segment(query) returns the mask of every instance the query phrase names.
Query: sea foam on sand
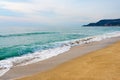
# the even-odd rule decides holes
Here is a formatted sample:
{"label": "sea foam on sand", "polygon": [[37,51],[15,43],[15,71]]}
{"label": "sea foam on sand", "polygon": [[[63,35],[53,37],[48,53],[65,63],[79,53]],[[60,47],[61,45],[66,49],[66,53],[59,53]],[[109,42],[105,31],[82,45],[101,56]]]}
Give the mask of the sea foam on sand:
{"label": "sea foam on sand", "polygon": [[74,46],[88,43],[92,42],[99,41],[110,38],[114,37],[118,37],[120,36],[120,32],[118,30],[117,32],[109,33],[97,36],[88,37],[86,38],[80,39],[69,41],[66,42],[66,41],[62,43],[62,45],[53,49],[44,50],[40,52],[39,51],[37,52],[27,54],[19,57],[15,57],[4,60],[1,60],[0,63],[0,76],[1,76],[3,75],[13,67],[20,66],[22,66],[34,63],[50,58],[54,56],[56,56],[67,51],[69,51],[72,46]]}

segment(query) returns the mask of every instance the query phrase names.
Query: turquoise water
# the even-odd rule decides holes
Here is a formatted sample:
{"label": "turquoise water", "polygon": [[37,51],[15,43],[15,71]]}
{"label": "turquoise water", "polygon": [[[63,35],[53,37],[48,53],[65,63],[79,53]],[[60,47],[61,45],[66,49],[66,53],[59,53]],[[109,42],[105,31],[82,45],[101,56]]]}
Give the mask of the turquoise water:
{"label": "turquoise water", "polygon": [[120,27],[43,27],[45,28],[37,27],[0,27],[0,60],[1,60],[5,59],[19,56],[27,54],[31,54],[37,51],[41,51],[49,49],[52,49],[63,45],[64,42],[67,41],[78,39],[80,39],[92,36],[99,35],[100,35],[117,31],[120,31]]}

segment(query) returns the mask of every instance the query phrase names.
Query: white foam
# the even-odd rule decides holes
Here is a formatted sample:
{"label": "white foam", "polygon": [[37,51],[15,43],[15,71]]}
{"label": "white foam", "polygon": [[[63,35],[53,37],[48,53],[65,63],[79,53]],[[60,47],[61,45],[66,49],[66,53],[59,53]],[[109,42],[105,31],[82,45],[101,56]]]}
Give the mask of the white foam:
{"label": "white foam", "polygon": [[0,62],[0,76],[4,75],[6,72],[10,70],[10,68],[11,68],[15,66],[22,66],[30,64],[35,63],[39,61],[40,61],[50,58],[54,56],[56,56],[69,50],[70,48],[70,46],[63,46],[61,47],[60,47],[52,49],[45,50],[41,52],[37,52],[29,54],[24,55],[20,57],[8,58],[10,59],[2,60]]}
{"label": "white foam", "polygon": [[109,33],[97,36],[87,37],[88,38],[79,39],[71,41],[65,41],[64,44],[62,43],[60,43],[64,45],[61,46],[53,49],[44,50],[41,52],[37,52],[28,54],[18,57],[10,58],[5,60],[1,60],[0,63],[0,76],[4,75],[6,72],[10,70],[10,68],[14,67],[15,66],[22,66],[27,65],[32,63],[36,63],[36,62],[44,60],[50,58],[54,56],[56,56],[69,50],[70,50],[71,46],[79,45],[92,42],[99,41],[109,38],[116,37],[120,36],[120,32],[119,31],[117,32]]}
{"label": "white foam", "polygon": [[0,62],[0,76],[4,75],[7,71],[11,70],[10,69],[13,65],[12,66],[11,61],[7,60],[3,60],[1,61]]}

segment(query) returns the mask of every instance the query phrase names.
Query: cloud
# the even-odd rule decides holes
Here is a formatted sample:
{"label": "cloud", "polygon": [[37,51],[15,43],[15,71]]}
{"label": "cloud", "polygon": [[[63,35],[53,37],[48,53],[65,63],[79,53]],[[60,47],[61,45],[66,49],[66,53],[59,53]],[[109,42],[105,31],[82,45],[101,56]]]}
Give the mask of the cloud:
{"label": "cloud", "polygon": [[[25,21],[27,22],[40,23],[38,22],[43,23],[53,24],[62,23],[70,23],[72,22],[77,23],[82,22],[80,23],[87,22],[94,20],[93,21],[104,18],[115,18],[119,17],[120,11],[118,11],[117,7],[120,7],[119,4],[119,0],[100,0],[92,0],[94,1],[88,0],[1,0],[0,2],[0,6],[3,11],[1,12],[5,13],[4,15],[2,14],[0,14],[0,20],[4,19],[5,20]],[[6,16],[9,14],[12,14],[10,16]],[[7,13],[6,15],[6,10],[7,12],[8,14]],[[114,4],[112,3],[115,2]],[[20,16],[22,17],[17,17]]]}
{"label": "cloud", "polygon": [[2,0],[0,1],[4,1],[15,2],[28,2],[32,0]]}
{"label": "cloud", "polygon": [[[77,7],[74,5],[76,4],[70,4],[72,3],[68,0],[63,1],[63,0],[62,1],[54,0],[33,0],[29,2],[14,2],[2,1],[0,2],[1,8],[10,10],[16,12],[20,12],[24,13],[28,15],[36,15],[36,13],[38,17],[40,15],[37,13],[41,13],[40,14],[44,12],[50,12],[51,15],[51,11],[53,15],[54,13],[59,15],[62,16],[74,16],[79,14],[82,13],[82,11],[80,12],[80,10],[76,8],[79,8]],[[81,10],[82,10],[81,7],[79,7]]]}
{"label": "cloud", "polygon": [[7,9],[1,9],[0,7],[0,15],[3,16],[12,16],[19,17],[23,17],[24,15],[23,14],[19,12],[15,12]]}
{"label": "cloud", "polygon": [[29,13],[31,12],[31,9],[29,4],[24,2],[11,2],[5,1],[1,1],[0,4],[1,8],[9,10],[16,12]]}

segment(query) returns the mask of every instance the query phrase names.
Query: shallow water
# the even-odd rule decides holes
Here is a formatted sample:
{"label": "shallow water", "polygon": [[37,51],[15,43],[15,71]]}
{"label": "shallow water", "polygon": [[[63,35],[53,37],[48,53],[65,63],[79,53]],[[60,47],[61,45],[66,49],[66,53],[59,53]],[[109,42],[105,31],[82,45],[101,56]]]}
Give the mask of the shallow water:
{"label": "shallow water", "polygon": [[[47,27],[43,28],[39,27],[1,27],[0,32],[0,69],[0,75],[4,74],[6,72],[12,67],[18,65],[24,65],[32,63],[43,60],[49,58],[53,56],[57,56],[57,55],[69,50],[71,47],[72,46],[80,44],[88,43],[94,41],[99,41],[103,39],[118,36],[120,36],[120,27],[58,27],[60,28],[54,27]],[[102,36],[97,36],[100,35]]]}
{"label": "shallow water", "polygon": [[43,28],[39,27],[16,27],[12,27],[7,28],[1,28],[0,31],[0,60],[1,60],[12,57],[24,55],[23,54],[33,53],[37,51],[40,51],[53,48],[58,47],[62,45],[62,42],[77,39],[79,39],[91,36],[99,35],[107,33],[110,33],[116,31],[120,31],[120,29],[118,26],[117,28],[111,27],[96,27],[98,28],[92,27],[60,27],[62,28],[47,27]]}

